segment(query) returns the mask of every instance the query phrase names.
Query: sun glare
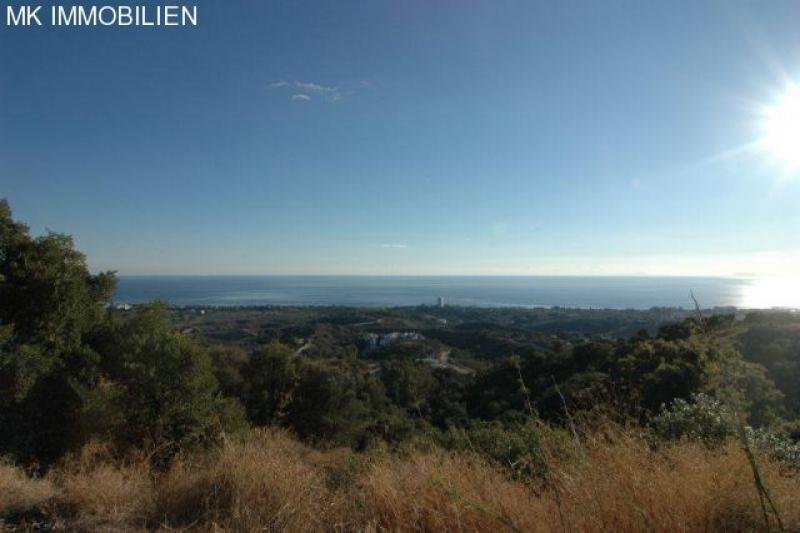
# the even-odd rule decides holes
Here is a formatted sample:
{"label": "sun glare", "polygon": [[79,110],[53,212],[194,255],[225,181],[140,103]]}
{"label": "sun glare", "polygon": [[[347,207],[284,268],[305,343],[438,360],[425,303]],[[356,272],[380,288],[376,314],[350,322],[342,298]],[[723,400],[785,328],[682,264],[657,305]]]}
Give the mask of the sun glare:
{"label": "sun glare", "polygon": [[741,296],[741,300],[739,306],[747,308],[758,308],[762,309],[779,307],[780,308],[800,309],[800,280],[796,279],[763,279],[759,280],[754,280],[744,287]]}
{"label": "sun glare", "polygon": [[800,85],[791,85],[775,104],[765,109],[764,116],[764,135],[762,143],[766,152],[789,171],[794,172],[800,170]]}

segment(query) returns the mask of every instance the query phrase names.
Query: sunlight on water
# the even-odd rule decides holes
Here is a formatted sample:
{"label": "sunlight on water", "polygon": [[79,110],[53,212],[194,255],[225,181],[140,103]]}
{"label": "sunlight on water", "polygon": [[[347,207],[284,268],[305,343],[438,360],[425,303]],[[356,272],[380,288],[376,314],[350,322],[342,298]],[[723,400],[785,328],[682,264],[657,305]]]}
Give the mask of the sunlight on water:
{"label": "sunlight on water", "polygon": [[800,309],[800,279],[779,279],[766,279],[754,280],[744,287],[742,291],[740,307],[751,308],[771,308],[776,307]]}

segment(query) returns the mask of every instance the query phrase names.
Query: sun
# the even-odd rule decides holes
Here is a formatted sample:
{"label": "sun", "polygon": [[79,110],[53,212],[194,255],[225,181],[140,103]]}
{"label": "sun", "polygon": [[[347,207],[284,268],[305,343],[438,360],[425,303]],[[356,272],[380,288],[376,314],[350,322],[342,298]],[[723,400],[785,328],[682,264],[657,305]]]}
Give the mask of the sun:
{"label": "sun", "polygon": [[778,100],[775,104],[766,108],[764,114],[762,146],[766,152],[788,171],[794,172],[800,170],[800,85],[791,85]]}
{"label": "sun", "polygon": [[738,305],[745,308],[755,308],[760,309],[775,308],[800,309],[800,280],[794,279],[766,278],[751,281],[743,287]]}

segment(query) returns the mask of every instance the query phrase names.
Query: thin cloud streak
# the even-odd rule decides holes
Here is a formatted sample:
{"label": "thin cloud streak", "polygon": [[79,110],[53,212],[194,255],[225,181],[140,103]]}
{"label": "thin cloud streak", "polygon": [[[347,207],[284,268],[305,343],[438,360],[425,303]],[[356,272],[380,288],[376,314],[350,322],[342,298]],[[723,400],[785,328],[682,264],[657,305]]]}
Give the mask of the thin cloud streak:
{"label": "thin cloud streak", "polygon": [[[300,92],[291,96],[291,99],[311,100],[311,95],[316,96],[326,101],[333,102],[339,101],[344,97],[345,93],[335,86],[327,86],[313,82],[293,81],[279,80],[268,85],[269,90],[289,89]],[[345,94],[350,94],[353,92],[349,92]]]}

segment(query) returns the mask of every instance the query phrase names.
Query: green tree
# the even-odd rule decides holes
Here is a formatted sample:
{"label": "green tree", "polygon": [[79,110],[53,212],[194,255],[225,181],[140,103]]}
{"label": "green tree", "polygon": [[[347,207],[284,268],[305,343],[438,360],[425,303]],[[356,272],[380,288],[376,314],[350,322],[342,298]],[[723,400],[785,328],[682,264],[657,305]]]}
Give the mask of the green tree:
{"label": "green tree", "polygon": [[71,237],[51,232],[34,239],[24,224],[14,221],[7,201],[0,199],[0,453],[11,453],[23,458],[48,461],[56,458],[74,442],[74,419],[80,408],[82,391],[96,379],[97,354],[88,346],[86,339],[103,318],[104,308],[113,293],[115,282],[113,273],[90,274],[84,255],[75,250]]}
{"label": "green tree", "polygon": [[714,363],[709,373],[705,390],[713,395],[738,414],[746,416],[748,423],[756,427],[772,425],[785,413],[783,393],[778,389],[765,368],[761,365],[745,360],[737,349],[729,347],[715,347]]}
{"label": "green tree", "polygon": [[412,410],[422,417],[422,407],[437,384],[436,380],[428,369],[408,359],[400,359],[384,363],[381,368],[381,375],[387,395],[395,404],[401,407]]}
{"label": "green tree", "polygon": [[117,429],[116,435],[124,444],[152,446],[168,451],[208,441],[219,431],[238,429],[243,418],[235,413],[235,408],[217,392],[217,384],[210,357],[205,350],[173,329],[166,308],[159,304],[137,308],[133,317],[111,322],[107,332],[96,342],[103,359],[103,367],[109,377],[121,390],[107,397],[107,401],[114,403],[122,414],[123,425]]}
{"label": "green tree", "polygon": [[249,361],[249,357],[246,351],[239,347],[235,346],[217,346],[209,350],[212,361],[215,375],[219,384],[220,391],[227,397],[239,398],[243,399],[247,380],[246,375]]}
{"label": "green tree", "polygon": [[291,405],[288,410],[287,421],[298,434],[302,438],[335,445],[361,445],[366,438],[373,414],[368,399],[363,395],[366,391],[359,375],[345,368],[327,366],[323,364],[313,364],[306,367],[294,392]]}
{"label": "green tree", "polygon": [[246,379],[244,394],[244,399],[249,419],[254,425],[265,426],[275,424],[282,421],[291,402],[307,363],[285,345],[276,342],[257,350],[251,355],[245,371]]}
{"label": "green tree", "polygon": [[699,392],[707,377],[707,365],[709,360],[707,347],[682,340],[655,339],[651,341],[641,341],[627,346],[620,351],[611,371],[612,377],[626,396],[632,408],[640,408],[646,413],[655,414],[664,404],[668,404],[677,398],[688,399],[692,393]]}

